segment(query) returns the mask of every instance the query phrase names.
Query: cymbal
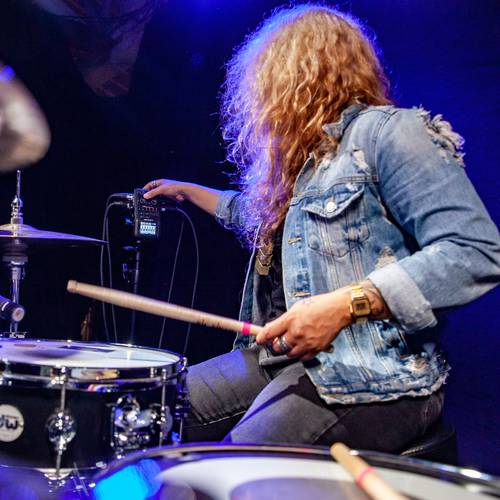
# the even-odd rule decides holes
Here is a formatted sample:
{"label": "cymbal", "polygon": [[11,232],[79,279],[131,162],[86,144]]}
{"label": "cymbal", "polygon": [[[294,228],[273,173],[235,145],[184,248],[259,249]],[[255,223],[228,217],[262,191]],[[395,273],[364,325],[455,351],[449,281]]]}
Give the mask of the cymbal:
{"label": "cymbal", "polygon": [[33,97],[21,82],[17,79],[13,70],[0,62],[0,173],[10,171],[36,162],[44,156],[50,146],[50,131],[44,115]]}
{"label": "cymbal", "polygon": [[101,245],[107,243],[102,240],[77,235],[48,231],[40,230],[25,224],[5,224],[0,226],[0,250],[3,254],[11,252],[20,253],[25,253],[29,250],[50,245],[69,246],[78,246],[92,244]]}

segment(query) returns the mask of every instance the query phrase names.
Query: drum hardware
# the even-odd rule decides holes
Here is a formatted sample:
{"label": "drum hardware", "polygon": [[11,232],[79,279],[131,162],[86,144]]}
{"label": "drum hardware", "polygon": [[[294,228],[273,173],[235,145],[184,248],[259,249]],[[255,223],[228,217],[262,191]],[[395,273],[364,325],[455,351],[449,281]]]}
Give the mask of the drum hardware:
{"label": "drum hardware", "polygon": [[[12,302],[19,304],[21,282],[26,277],[26,267],[28,260],[28,254],[34,250],[49,245],[58,245],[77,246],[85,244],[105,244],[100,240],[69,234],[39,230],[24,223],[23,214],[23,202],[21,196],[21,171],[17,169],[15,194],[11,204],[11,211],[10,224],[0,225],[0,249],[4,266],[8,269],[10,276]],[[1,333],[0,337],[23,338],[27,336],[27,332],[19,332],[18,322],[13,318],[10,322],[9,332]]]}
{"label": "drum hardware", "polygon": [[10,321],[14,320],[14,321],[18,322],[22,320],[25,313],[25,308],[13,302],[9,299],[0,295],[0,318]]}
{"label": "drum hardware", "polygon": [[112,438],[111,445],[114,449],[116,458],[121,458],[128,452],[153,445],[152,442],[154,438],[155,430],[155,426],[158,430],[158,445],[163,444],[166,436],[172,427],[172,419],[169,408],[162,405],[152,405],[146,409],[142,410],[138,401],[130,393],[118,400],[111,414],[111,434]]}
{"label": "drum hardware", "polygon": [[76,423],[72,415],[68,411],[56,410],[49,418],[46,425],[49,440],[53,445],[57,456],[56,459],[56,477],[60,476],[61,461],[62,455],[66,450],[68,445],[74,438],[76,434]]}
{"label": "drum hardware", "polygon": [[174,422],[178,424],[178,431],[172,433],[172,441],[173,445],[178,445],[182,442],[183,432],[183,428],[185,420],[186,419],[190,409],[190,405],[188,397],[188,392],[186,384],[187,370],[187,358],[183,358],[181,370],[179,372],[179,380],[177,386],[177,399],[174,414]]}
{"label": "drum hardware", "polygon": [[93,337],[94,315],[94,310],[92,305],[90,305],[80,326],[80,336],[82,341],[90,341]]}
{"label": "drum hardware", "polygon": [[[28,260],[26,256],[4,255],[2,259],[5,266],[9,271],[10,275],[12,301],[15,303],[19,303],[20,285],[25,276],[25,266]],[[12,319],[9,325],[9,332],[5,332],[1,335],[13,338],[25,338],[27,334],[26,332],[20,332],[18,328],[19,321]]]}
{"label": "drum hardware", "polygon": [[[122,263],[122,272],[124,280],[132,287],[132,293],[138,295],[140,275],[141,251],[141,240],[137,239],[134,246],[127,246],[122,249],[129,254],[132,258],[133,265],[132,269],[127,262]],[[131,314],[130,325],[129,341],[131,344],[135,344],[136,315],[136,311],[133,310]]]}
{"label": "drum hardware", "polygon": [[53,384],[55,386],[60,385],[60,405],[49,417],[46,424],[47,435],[54,448],[56,455],[55,477],[58,478],[60,474],[61,464],[61,459],[69,444],[74,438],[76,434],[76,423],[74,418],[71,414],[69,410],[65,408],[66,404],[66,391],[67,375],[65,367],[61,367],[59,376],[54,379]]}
{"label": "drum hardware", "polygon": [[[173,426],[173,418],[166,403],[166,389],[167,385],[174,385],[177,392],[180,380],[176,381],[174,380],[169,380],[167,372],[163,369],[162,374],[162,385],[161,402],[158,410],[156,423],[158,428],[159,442],[160,447],[164,442],[168,434],[171,430]],[[186,362],[185,358],[181,364],[181,370],[184,370]],[[176,391],[176,403],[177,405],[178,395]]]}
{"label": "drum hardware", "polygon": [[[25,266],[27,262],[27,256],[22,254],[4,255],[2,259],[6,266],[10,270],[12,302],[19,303],[20,287],[21,280],[25,278]],[[21,171],[17,169],[16,176],[16,190],[15,195],[11,204],[11,216],[10,223],[13,225],[23,224],[23,215],[22,210],[23,206],[23,202],[21,198]],[[26,332],[18,333],[18,321],[10,321],[9,335],[18,338],[25,338]]]}
{"label": "drum hardware", "polygon": [[5,466],[16,467],[20,464],[31,469],[43,469],[49,479],[62,482],[68,474],[77,469],[86,477],[107,462],[132,451],[169,443],[178,444],[184,413],[178,410],[186,394],[185,379],[187,360],[164,350],[123,345],[73,341],[0,339],[0,420],[3,414],[9,422],[9,429],[0,427],[0,455]]}

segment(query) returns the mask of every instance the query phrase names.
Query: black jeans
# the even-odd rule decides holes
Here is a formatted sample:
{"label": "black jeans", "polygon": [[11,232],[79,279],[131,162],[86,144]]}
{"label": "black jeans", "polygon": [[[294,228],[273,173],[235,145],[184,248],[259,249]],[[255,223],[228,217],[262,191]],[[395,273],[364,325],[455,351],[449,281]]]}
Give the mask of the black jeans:
{"label": "black jeans", "polygon": [[228,353],[189,368],[187,380],[191,410],[185,425],[185,441],[220,441],[246,443],[275,443],[328,445],[340,441],[354,448],[396,453],[424,434],[428,427],[439,417],[443,404],[443,391],[439,390],[430,396],[416,397],[403,397],[395,401],[352,405],[328,404],[321,399],[306,373],[303,364],[298,361],[279,366],[263,367],[258,364],[258,348],[253,347]]}

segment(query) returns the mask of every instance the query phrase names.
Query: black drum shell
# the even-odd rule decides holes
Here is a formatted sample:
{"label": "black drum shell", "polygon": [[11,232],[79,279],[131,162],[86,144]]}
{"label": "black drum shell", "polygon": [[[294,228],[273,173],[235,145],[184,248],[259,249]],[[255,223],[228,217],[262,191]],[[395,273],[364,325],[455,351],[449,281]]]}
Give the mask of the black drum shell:
{"label": "black drum shell", "polygon": [[[110,392],[93,392],[71,389],[66,389],[66,409],[76,421],[76,434],[63,454],[61,468],[86,468],[93,467],[100,462],[107,462],[114,458],[115,451],[112,446],[112,412],[119,399],[128,394],[137,400],[143,410],[153,406],[160,407],[162,387],[149,387],[139,390],[114,390]],[[0,404],[12,405],[22,414],[24,421],[24,430],[16,440],[9,442],[0,441],[0,463],[5,465],[26,466],[40,468],[55,468],[56,458],[53,444],[48,440],[47,419],[60,408],[61,388],[51,388],[34,386],[0,386]],[[176,393],[176,384],[165,385],[165,405],[171,410],[175,407]],[[159,432],[155,432],[148,446],[159,446]],[[164,443],[170,442],[170,436],[166,436]]]}

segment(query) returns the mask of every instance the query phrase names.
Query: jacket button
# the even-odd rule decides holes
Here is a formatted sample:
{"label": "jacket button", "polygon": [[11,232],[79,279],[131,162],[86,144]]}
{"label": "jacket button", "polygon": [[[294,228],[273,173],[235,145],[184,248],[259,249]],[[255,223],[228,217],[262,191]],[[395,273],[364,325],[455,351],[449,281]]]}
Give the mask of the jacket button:
{"label": "jacket button", "polygon": [[334,211],[337,207],[336,203],[332,200],[330,200],[326,205],[326,211],[330,213]]}
{"label": "jacket button", "polygon": [[319,248],[319,240],[317,236],[312,234],[309,240],[309,246],[313,249],[315,250]]}

